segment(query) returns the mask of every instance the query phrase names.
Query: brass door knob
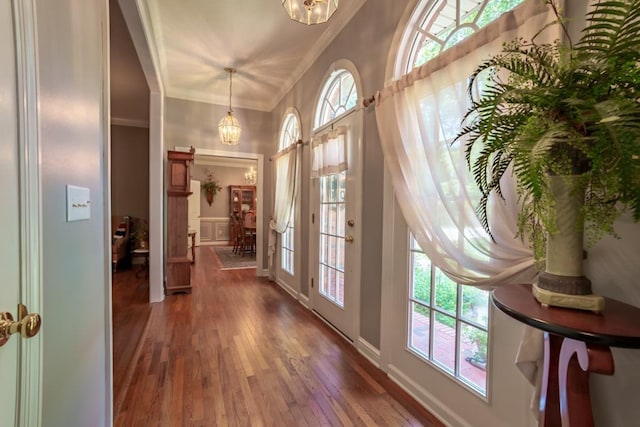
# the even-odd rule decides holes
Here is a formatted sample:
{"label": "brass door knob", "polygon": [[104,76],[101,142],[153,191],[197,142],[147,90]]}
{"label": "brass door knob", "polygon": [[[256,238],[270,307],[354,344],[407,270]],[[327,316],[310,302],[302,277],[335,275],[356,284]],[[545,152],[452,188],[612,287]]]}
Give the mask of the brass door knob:
{"label": "brass door knob", "polygon": [[29,314],[25,306],[19,303],[18,308],[18,321],[14,321],[12,314],[8,312],[0,312],[0,346],[4,345],[9,339],[12,334],[19,334],[24,338],[30,338],[34,336],[39,332],[41,325],[41,318],[39,314],[33,313]]}
{"label": "brass door knob", "polygon": [[354,239],[353,236],[350,235],[345,237],[345,241],[349,243],[353,243]]}

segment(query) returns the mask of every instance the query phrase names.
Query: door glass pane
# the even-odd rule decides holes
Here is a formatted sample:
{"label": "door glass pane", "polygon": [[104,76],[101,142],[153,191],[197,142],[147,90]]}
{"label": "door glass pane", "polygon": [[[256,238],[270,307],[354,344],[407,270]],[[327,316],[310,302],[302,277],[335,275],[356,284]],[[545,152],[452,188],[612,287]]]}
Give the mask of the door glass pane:
{"label": "door glass pane", "polygon": [[462,318],[478,324],[485,327],[488,327],[488,314],[489,306],[488,302],[489,292],[470,286],[462,286]]}
{"label": "door glass pane", "polygon": [[409,342],[410,348],[422,354],[429,359],[430,318],[430,309],[427,307],[415,302],[411,302],[410,323],[410,338]]}
{"label": "door glass pane", "polygon": [[433,354],[433,360],[438,362],[440,364],[447,370],[453,373],[455,368],[455,359],[456,331],[455,326],[456,322],[455,318],[436,311],[435,316]]}
{"label": "door glass pane", "polygon": [[435,306],[454,315],[456,314],[457,296],[457,284],[442,273],[439,269],[435,269]]}
{"label": "door glass pane", "polygon": [[476,388],[478,388],[481,392],[486,393],[486,376],[487,354],[487,332],[478,328],[468,325],[462,323],[461,328],[462,339],[460,348],[461,354],[459,358],[460,362],[460,376]]}
{"label": "door glass pane", "polygon": [[319,259],[320,281],[319,288],[320,294],[341,307],[344,307],[344,267],[345,249],[344,245],[345,213],[344,192],[345,172],[320,178],[320,238]]}
{"label": "door glass pane", "polygon": [[426,304],[430,304],[431,290],[431,263],[428,257],[424,253],[418,252],[412,252],[412,271],[413,275],[412,280],[412,298]]}

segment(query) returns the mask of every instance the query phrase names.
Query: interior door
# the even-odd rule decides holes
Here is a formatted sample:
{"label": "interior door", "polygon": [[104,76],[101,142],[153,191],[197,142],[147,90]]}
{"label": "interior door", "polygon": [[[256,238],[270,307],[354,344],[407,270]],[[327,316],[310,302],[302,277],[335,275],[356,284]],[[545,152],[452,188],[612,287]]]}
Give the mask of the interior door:
{"label": "interior door", "polygon": [[[2,99],[0,103],[0,127],[3,135],[0,139],[0,178],[0,198],[3,202],[3,207],[0,211],[0,269],[3,273],[1,282],[0,311],[15,312],[20,297],[19,244],[19,216],[18,181],[19,177],[18,164],[17,105],[15,82],[16,76],[15,52],[12,41],[14,37],[11,9],[11,2],[4,0],[0,12],[0,67],[3,71],[0,75],[0,92]],[[13,337],[0,348],[0,384],[4,385],[0,390],[0,426],[15,426],[17,421],[16,408],[20,380],[18,363],[20,352],[19,339]]]}
{"label": "interior door", "polygon": [[[201,200],[200,181],[194,180],[190,180],[190,190],[192,193],[188,198],[188,226],[189,230],[196,230],[195,247],[200,246],[200,217],[201,213],[200,206]],[[188,240],[188,247],[191,248],[191,237]]]}
{"label": "interior door", "polygon": [[[23,21],[17,26],[13,18],[19,16],[22,20],[34,17],[22,9],[22,3],[3,0],[0,4],[0,88],[0,127],[2,134],[0,141],[0,198],[3,204],[0,214],[0,269],[2,276],[0,283],[0,312],[8,313],[15,321],[21,319],[17,309],[19,303],[29,303],[25,296],[35,300],[40,297],[34,289],[22,289],[22,284],[32,283],[26,276],[33,276],[34,269],[29,263],[34,261],[29,251],[31,247],[27,242],[30,231],[33,205],[25,202],[28,184],[20,185],[27,171],[21,165],[37,169],[33,157],[25,158],[34,154],[21,145],[21,137],[28,133],[26,116],[35,109],[35,103],[27,105],[29,98],[21,88],[25,88],[24,73],[26,58]],[[39,394],[37,388],[40,371],[34,368],[32,362],[34,352],[38,352],[39,341],[26,345],[18,334],[8,337],[0,337],[0,367],[0,426],[39,425]],[[4,316],[2,322],[12,320]],[[16,61],[19,56],[22,62]]]}
{"label": "interior door", "polygon": [[[347,149],[348,169],[343,172],[325,176],[312,180],[313,243],[312,260],[313,281],[310,293],[312,306],[315,311],[352,341],[358,336],[360,278],[361,228],[361,175],[360,168],[362,116],[360,112],[354,112],[335,123],[334,127],[343,126],[348,127],[347,138]],[[321,136],[321,132],[314,136]]]}

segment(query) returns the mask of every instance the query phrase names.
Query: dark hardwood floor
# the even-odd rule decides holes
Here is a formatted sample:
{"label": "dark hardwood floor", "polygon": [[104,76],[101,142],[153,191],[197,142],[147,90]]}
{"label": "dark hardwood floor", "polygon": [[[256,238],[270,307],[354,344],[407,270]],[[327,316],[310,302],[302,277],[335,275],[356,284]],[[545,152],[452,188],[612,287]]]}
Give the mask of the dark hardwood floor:
{"label": "dark hardwood floor", "polygon": [[[123,396],[114,416],[116,426],[402,426],[442,426],[438,421],[355,350],[352,346],[273,282],[255,277],[255,269],[220,271],[212,261],[212,247],[197,248],[196,262],[192,267],[192,294],[169,296],[161,303],[151,305],[149,320],[139,351],[139,356],[129,379],[116,381],[116,386],[129,387],[125,390],[114,390],[114,394]],[[115,303],[128,297],[115,294],[147,286],[146,281],[120,286],[119,279],[129,276],[116,274],[114,279],[114,351],[126,341],[132,346],[131,340],[119,336],[129,334],[130,329],[142,330],[146,322],[144,310],[130,310],[125,304]],[[124,354],[115,352],[114,371],[122,371]],[[130,315],[120,315],[119,310],[128,311]],[[137,293],[131,304],[137,305]]]}
{"label": "dark hardwood floor", "polygon": [[139,266],[134,265],[118,269],[113,275],[112,288],[113,351],[114,408],[116,413],[123,399],[127,386],[135,367],[133,360],[137,359],[137,353],[140,349],[139,344],[151,312],[151,306],[149,302],[149,293],[148,278],[135,276]]}

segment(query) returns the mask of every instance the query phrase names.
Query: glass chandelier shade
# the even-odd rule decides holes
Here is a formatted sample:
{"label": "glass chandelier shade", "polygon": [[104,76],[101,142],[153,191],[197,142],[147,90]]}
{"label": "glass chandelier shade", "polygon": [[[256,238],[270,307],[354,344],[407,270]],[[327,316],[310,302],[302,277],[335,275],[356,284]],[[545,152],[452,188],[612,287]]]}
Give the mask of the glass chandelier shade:
{"label": "glass chandelier shade", "polygon": [[241,131],[240,123],[233,114],[233,110],[231,106],[232,82],[232,74],[236,71],[231,68],[224,68],[229,74],[230,79],[229,94],[229,109],[227,115],[223,116],[218,125],[219,137],[222,144],[229,145],[237,145],[239,142]]}
{"label": "glass chandelier shade", "polygon": [[307,25],[311,25],[323,23],[329,20],[336,10],[338,6],[338,0],[282,0],[282,4],[291,19],[295,21],[300,22]]}

